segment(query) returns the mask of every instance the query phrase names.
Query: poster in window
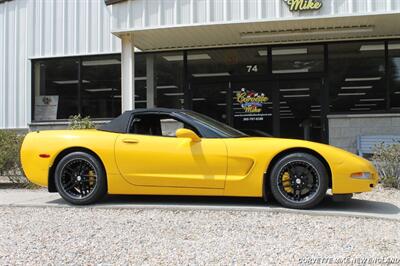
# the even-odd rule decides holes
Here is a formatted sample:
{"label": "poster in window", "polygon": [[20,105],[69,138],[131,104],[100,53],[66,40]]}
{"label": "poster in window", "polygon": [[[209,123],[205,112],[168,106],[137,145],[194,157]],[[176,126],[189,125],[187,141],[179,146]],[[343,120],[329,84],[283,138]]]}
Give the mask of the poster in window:
{"label": "poster in window", "polygon": [[50,95],[44,95],[42,96],[36,96],[35,99],[35,120],[41,121],[50,120],[56,120],[57,118],[58,104],[59,96]]}
{"label": "poster in window", "polygon": [[265,117],[273,115],[268,108],[268,103],[271,103],[269,97],[262,92],[258,92],[254,90],[244,88],[240,88],[242,89],[234,94],[234,101],[237,108],[234,108],[234,118],[240,118],[243,122],[250,121],[263,121]]}

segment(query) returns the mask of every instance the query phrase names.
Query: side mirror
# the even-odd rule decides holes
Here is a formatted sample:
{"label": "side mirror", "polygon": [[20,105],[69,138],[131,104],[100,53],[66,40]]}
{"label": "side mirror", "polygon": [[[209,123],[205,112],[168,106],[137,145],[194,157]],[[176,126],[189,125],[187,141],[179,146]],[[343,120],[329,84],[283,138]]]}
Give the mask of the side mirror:
{"label": "side mirror", "polygon": [[181,128],[176,130],[176,137],[179,138],[189,138],[194,142],[200,142],[201,140],[201,139],[196,133],[191,130],[183,128]]}

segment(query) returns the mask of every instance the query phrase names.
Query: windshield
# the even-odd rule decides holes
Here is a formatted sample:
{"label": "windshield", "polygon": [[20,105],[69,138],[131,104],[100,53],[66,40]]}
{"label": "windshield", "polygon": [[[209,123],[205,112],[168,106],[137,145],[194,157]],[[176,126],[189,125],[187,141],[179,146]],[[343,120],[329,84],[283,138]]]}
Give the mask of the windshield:
{"label": "windshield", "polygon": [[234,138],[247,137],[248,135],[223,123],[220,122],[209,117],[195,112],[189,111],[184,111],[185,114],[193,119],[197,120],[197,121],[210,127],[216,131],[221,135],[224,137],[229,138]]}

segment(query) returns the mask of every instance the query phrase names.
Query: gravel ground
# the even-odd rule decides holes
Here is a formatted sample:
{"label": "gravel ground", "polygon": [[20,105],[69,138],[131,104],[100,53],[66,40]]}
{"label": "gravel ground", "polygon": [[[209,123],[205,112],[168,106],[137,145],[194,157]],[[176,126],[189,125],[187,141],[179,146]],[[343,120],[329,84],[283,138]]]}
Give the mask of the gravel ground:
{"label": "gravel ground", "polygon": [[400,258],[400,222],[382,220],[339,217],[320,217],[292,214],[257,212],[221,211],[132,210],[75,208],[64,209],[54,208],[2,208],[0,218],[0,264],[23,264],[31,265],[56,264],[90,265],[97,264],[148,264],[152,265],[161,264],[264,264],[273,263],[296,264],[305,258],[396,258]]}
{"label": "gravel ground", "polygon": [[[331,263],[338,264],[344,262],[359,263],[358,259],[373,258],[377,264],[383,264],[384,259],[391,259],[400,264],[400,221],[358,218],[312,216],[297,214],[262,212],[195,210],[156,210],[72,208],[40,208],[0,207],[0,265],[41,265],[45,264],[58,265],[62,264],[75,265],[115,265],[140,264],[155,265],[220,264],[224,265],[261,264],[293,264],[313,262],[313,259],[324,259]],[[355,198],[392,203],[400,207],[400,191],[378,187],[374,192],[356,195]]]}
{"label": "gravel ground", "polygon": [[373,192],[356,194],[353,198],[358,199],[375,201],[384,202],[390,203],[395,205],[400,208],[400,190],[395,189],[391,188],[385,188],[380,185],[379,185],[375,188],[374,188]]}

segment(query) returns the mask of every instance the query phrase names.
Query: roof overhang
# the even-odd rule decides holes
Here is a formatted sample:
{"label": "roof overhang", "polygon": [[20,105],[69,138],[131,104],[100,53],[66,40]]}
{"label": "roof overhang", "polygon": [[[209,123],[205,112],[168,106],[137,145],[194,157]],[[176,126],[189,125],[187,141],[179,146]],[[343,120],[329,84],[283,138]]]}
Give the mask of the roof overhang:
{"label": "roof overhang", "polygon": [[252,21],[221,24],[220,23],[203,25],[185,25],[149,28],[136,28],[120,30],[114,30],[113,34],[120,36],[133,34],[136,47],[143,51],[153,51],[186,49],[205,48],[227,46],[260,45],[262,44],[312,42],[347,40],[365,39],[396,38],[400,37],[400,29],[397,24],[400,20],[400,13],[386,13],[382,14],[366,15],[334,17],[322,17],[292,18],[284,20]]}
{"label": "roof overhang", "polygon": [[[126,1],[128,0],[104,0],[106,5],[111,5],[122,2]],[[4,1],[5,0],[0,0],[0,1]]]}

